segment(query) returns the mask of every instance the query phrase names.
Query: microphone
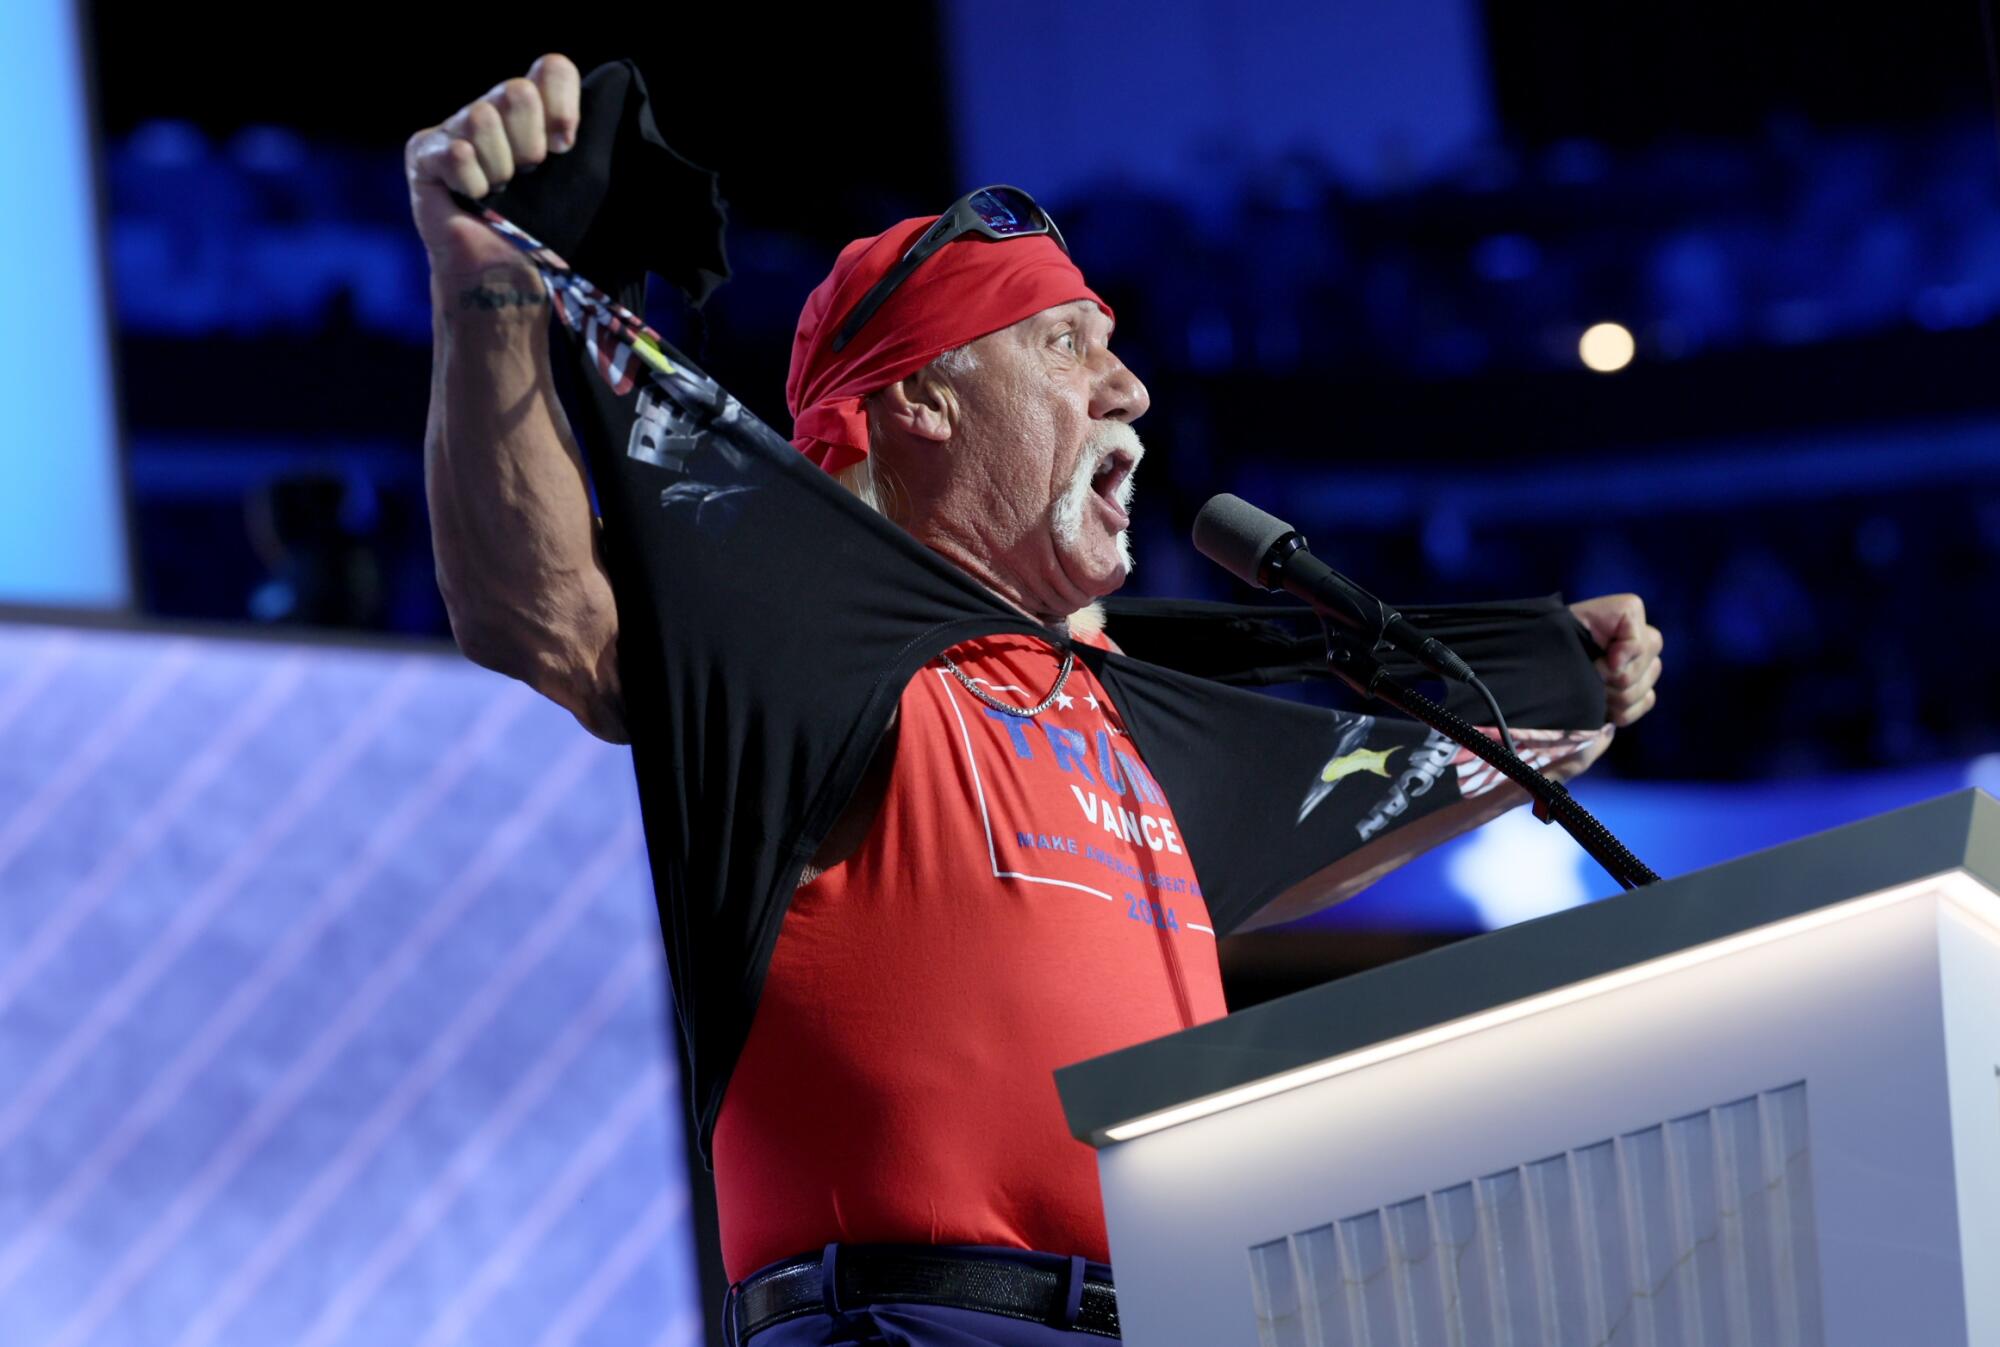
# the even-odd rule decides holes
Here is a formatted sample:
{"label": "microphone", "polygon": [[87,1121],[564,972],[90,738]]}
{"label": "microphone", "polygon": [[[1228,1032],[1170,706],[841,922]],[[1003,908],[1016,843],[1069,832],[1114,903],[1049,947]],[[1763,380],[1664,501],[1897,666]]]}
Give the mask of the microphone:
{"label": "microphone", "polygon": [[1438,675],[1480,686],[1470,666],[1440,641],[1426,635],[1384,603],[1312,555],[1303,536],[1289,524],[1234,495],[1225,493],[1212,497],[1196,515],[1191,538],[1198,551],[1246,583],[1267,590],[1283,590],[1306,602],[1326,620],[1363,639],[1371,649],[1385,642],[1411,656]]}

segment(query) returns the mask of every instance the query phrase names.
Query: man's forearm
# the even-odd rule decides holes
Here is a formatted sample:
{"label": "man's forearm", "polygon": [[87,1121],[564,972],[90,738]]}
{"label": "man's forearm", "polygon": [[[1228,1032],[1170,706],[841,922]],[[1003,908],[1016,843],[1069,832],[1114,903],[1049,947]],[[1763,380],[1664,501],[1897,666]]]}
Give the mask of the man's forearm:
{"label": "man's forearm", "polygon": [[560,407],[550,372],[547,299],[532,269],[494,268],[475,275],[432,277],[434,345],[431,397],[425,440],[425,473],[437,577],[458,643],[470,659],[520,679],[569,708],[594,734],[622,742],[624,734],[616,668],[616,610],[600,558],[582,460]]}

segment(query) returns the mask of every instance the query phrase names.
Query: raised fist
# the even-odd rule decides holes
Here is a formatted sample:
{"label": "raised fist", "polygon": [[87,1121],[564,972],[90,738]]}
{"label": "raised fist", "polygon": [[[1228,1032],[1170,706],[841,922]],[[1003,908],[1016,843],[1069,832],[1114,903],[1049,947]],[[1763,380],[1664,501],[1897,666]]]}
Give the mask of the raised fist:
{"label": "raised fist", "polygon": [[450,189],[477,200],[509,182],[515,174],[540,164],[551,153],[564,153],[575,143],[580,117],[580,72],[568,57],[553,52],[536,59],[526,76],[505,80],[437,125],[416,132],[405,145],[405,165],[414,219],[436,275],[475,274],[489,266],[520,261],[518,250],[451,200]]}

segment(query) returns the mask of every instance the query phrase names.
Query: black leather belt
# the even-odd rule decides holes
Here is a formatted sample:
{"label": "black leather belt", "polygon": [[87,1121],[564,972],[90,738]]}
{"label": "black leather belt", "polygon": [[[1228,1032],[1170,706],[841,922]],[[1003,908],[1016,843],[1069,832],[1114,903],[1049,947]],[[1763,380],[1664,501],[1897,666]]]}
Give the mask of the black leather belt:
{"label": "black leather belt", "polygon": [[[805,1255],[774,1265],[748,1278],[737,1291],[732,1309],[737,1342],[744,1342],[763,1329],[805,1315],[893,1302],[947,1306],[998,1314],[1059,1327],[1066,1325],[1070,1280],[1066,1270],[1030,1266],[998,1256],[861,1245],[841,1245],[835,1257],[835,1305],[824,1294],[822,1254]],[[1073,1330],[1111,1338],[1120,1337],[1115,1289],[1110,1281],[1086,1275]]]}

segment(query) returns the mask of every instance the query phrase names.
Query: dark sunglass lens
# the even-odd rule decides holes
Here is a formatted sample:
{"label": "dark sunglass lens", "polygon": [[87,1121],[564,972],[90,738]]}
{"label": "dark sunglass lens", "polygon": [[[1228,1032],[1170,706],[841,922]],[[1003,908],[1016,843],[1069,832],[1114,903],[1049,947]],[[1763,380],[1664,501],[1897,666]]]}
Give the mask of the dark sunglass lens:
{"label": "dark sunglass lens", "polygon": [[987,227],[1000,234],[1013,234],[1039,231],[1042,227],[1040,210],[1025,194],[1008,189],[983,191],[973,196],[969,203],[973,211]]}

